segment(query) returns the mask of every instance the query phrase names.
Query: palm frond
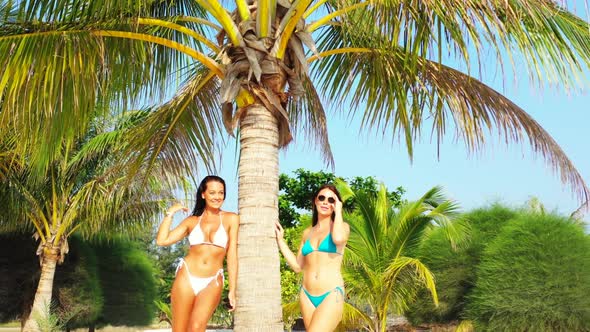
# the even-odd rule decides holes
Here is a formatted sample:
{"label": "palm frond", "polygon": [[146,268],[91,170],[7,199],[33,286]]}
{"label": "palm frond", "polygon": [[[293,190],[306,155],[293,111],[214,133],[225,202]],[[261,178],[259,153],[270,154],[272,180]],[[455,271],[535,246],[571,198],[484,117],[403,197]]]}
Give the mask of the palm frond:
{"label": "palm frond", "polygon": [[307,74],[303,74],[302,81],[304,93],[300,96],[294,97],[290,99],[287,110],[293,134],[296,138],[299,129],[304,131],[303,141],[308,142],[309,146],[319,148],[325,164],[329,167],[334,167],[334,161],[328,136],[327,121],[325,112],[319,96]]}
{"label": "palm frond", "polygon": [[[347,293],[354,295],[356,297],[364,299],[371,297],[373,293],[381,288],[380,276],[381,270],[376,269],[372,261],[364,260],[364,257],[361,256],[356,258],[347,258],[343,272]],[[352,262],[356,260],[356,264]]]}
{"label": "palm frond", "polygon": [[337,178],[334,182],[334,184],[340,193],[343,202],[345,202],[350,198],[355,196],[355,194],[347,182],[340,178]]}
{"label": "palm frond", "polygon": [[[332,100],[348,101],[352,104],[351,109],[356,110],[366,103],[361,125],[391,137],[398,135],[404,137],[410,159],[413,153],[413,141],[420,137],[425,123],[432,123],[431,131],[439,147],[449,127],[454,128],[456,137],[462,139],[469,151],[478,151],[484,146],[487,136],[495,131],[508,143],[528,141],[535,153],[540,154],[555,172],[559,172],[562,182],[569,185],[582,202],[590,198],[590,190],[573,164],[554,140],[535,120],[522,109],[485,84],[455,69],[421,58],[410,64],[406,63],[409,55],[403,49],[384,46],[377,48],[374,40],[365,41],[365,48],[334,53],[318,62],[320,90]],[[319,49],[343,45],[346,40],[337,26],[326,29],[322,43],[318,44]]]}
{"label": "palm frond", "polygon": [[124,154],[126,145],[125,136],[116,130],[126,130],[137,123],[123,116],[122,122],[107,128],[113,132],[101,132],[106,129],[93,125],[89,127],[96,131],[77,141],[70,152],[64,155],[69,159],[56,161],[50,164],[49,175],[42,181],[31,176],[36,166],[30,156],[25,156],[22,163],[13,163],[6,177],[1,177],[0,184],[1,202],[8,204],[11,217],[0,221],[1,230],[29,230],[34,226],[43,241],[50,241],[64,250],[67,250],[67,237],[73,232],[77,230],[88,236],[107,230],[132,234],[138,234],[151,224],[153,216],[160,213],[164,201],[170,199],[172,185],[167,180],[170,176],[164,168],[150,174],[141,172],[128,179],[126,167],[128,155]]}
{"label": "palm frond", "polygon": [[[430,290],[435,304],[438,302],[433,275],[423,263],[414,256],[436,221],[440,222],[442,227],[448,227],[449,236],[459,243],[465,239],[467,235],[460,233],[467,228],[462,227],[463,220],[458,220],[456,203],[444,198],[441,187],[435,187],[427,191],[424,195],[414,202],[404,202],[398,207],[394,209],[387,198],[387,189],[382,185],[376,197],[360,191],[352,192],[356,199],[357,212],[345,215],[351,229],[347,247],[347,254],[344,259],[344,269],[343,274],[347,290],[355,302],[366,306],[375,323],[384,325],[388,313],[402,314],[417,295],[420,288],[425,287]],[[340,186],[345,189],[345,185]]]}
{"label": "palm frond", "polygon": [[122,149],[125,142],[123,141],[124,132],[117,130],[106,132],[93,137],[82,146],[80,150],[75,153],[73,157],[69,161],[66,169],[71,173],[76,174],[94,160],[101,159],[108,155],[112,154],[114,149]]}
{"label": "palm frond", "polygon": [[443,188],[440,186],[434,186],[434,187],[428,190],[419,200],[421,202],[430,206],[434,208],[438,207],[441,203],[448,202],[446,198],[443,193]]}
{"label": "palm frond", "polygon": [[[122,106],[132,104],[135,98],[142,98],[142,87],[159,84],[157,76],[153,76],[149,65],[150,61],[143,47],[139,48],[137,43],[121,41],[113,42],[124,48],[128,48],[137,62],[121,62],[117,51],[118,47],[106,48],[102,40],[91,36],[88,32],[48,35],[34,34],[13,40],[0,37],[0,62],[6,63],[6,68],[0,75],[0,89],[2,96],[0,122],[3,126],[18,129],[21,136],[20,150],[24,152],[33,146],[45,146],[45,152],[41,151],[38,159],[47,161],[57,159],[63,147],[70,147],[75,137],[81,136],[86,130],[86,126],[97,111],[100,98],[105,105],[116,99]],[[99,93],[120,87],[119,93],[114,93],[109,96]],[[116,72],[117,79],[109,76]],[[78,121],[64,121],[74,118]],[[108,111],[103,107],[103,114]],[[150,94],[159,91],[155,89]],[[67,143],[61,147],[61,142]]]}
{"label": "palm frond", "polygon": [[369,326],[372,322],[371,317],[362,310],[358,308],[347,302],[345,302],[344,305],[342,319],[336,331],[346,331],[357,330],[365,326]]}
{"label": "palm frond", "polygon": [[130,235],[138,235],[153,223],[153,217],[159,215],[164,205],[172,199],[172,195],[165,170],[151,173],[143,172],[135,175],[131,180],[127,178],[127,172],[121,172],[122,167],[116,163],[104,169],[99,169],[89,179],[85,179],[83,185],[74,192],[66,192],[73,214],[63,222],[62,228],[71,228],[76,224],[80,233],[87,237],[107,229],[114,234],[123,233]]}
{"label": "palm frond", "polygon": [[390,287],[394,287],[396,280],[402,272],[402,271],[411,269],[412,273],[415,274],[415,282],[422,284],[425,288],[429,290],[433,298],[435,305],[438,305],[438,297],[434,280],[434,276],[430,270],[418,259],[410,257],[399,257],[394,261],[392,261],[385,272],[384,278]]}
{"label": "palm frond", "polygon": [[[336,18],[332,23],[336,22],[346,26],[349,33],[380,36],[392,45],[401,46],[408,54],[408,64],[422,57],[443,59],[441,54],[450,51],[469,67],[471,52],[475,50],[476,61],[480,65],[484,63],[483,54],[486,48],[490,49],[502,66],[505,57],[514,66],[521,66],[514,59],[524,59],[524,63],[528,68],[531,79],[540,83],[548,78],[555,83],[563,84],[567,87],[575,87],[580,80],[581,65],[590,65],[590,44],[587,40],[588,23],[565,9],[562,4],[552,1],[537,0],[522,2],[488,2],[483,4],[479,1],[468,0],[458,3],[452,0],[415,2],[406,0],[388,1],[372,1],[366,10],[358,10]],[[355,2],[349,1],[334,1],[329,3],[334,10],[349,6]]]}
{"label": "palm frond", "polygon": [[[162,18],[179,17],[184,17],[182,16],[197,18],[206,18],[207,14],[206,10],[197,2],[192,0],[176,0],[174,1],[155,1],[151,2],[151,11],[149,16]],[[197,29],[194,30],[198,31]]]}
{"label": "palm frond", "polygon": [[162,167],[181,177],[187,176],[191,178],[202,164],[210,171],[214,169],[214,152],[218,147],[217,134],[222,128],[219,109],[220,105],[218,98],[219,94],[219,81],[205,68],[197,66],[191,78],[177,94],[167,103],[153,110],[147,110],[149,114],[140,126],[130,131],[128,138],[130,145],[136,152],[128,151],[134,155],[134,169],[137,170],[141,167],[151,168],[159,157]]}
{"label": "palm frond", "polygon": [[397,256],[410,252],[417,248],[422,242],[425,236],[433,225],[433,222],[439,226],[444,228],[453,246],[461,244],[465,242],[468,236],[468,227],[463,220],[460,220],[459,207],[454,201],[446,199],[442,193],[442,187],[435,186],[429,190],[419,199],[413,202],[406,202],[400,206],[394,217],[395,222],[389,235],[395,239],[390,248]]}
{"label": "palm frond", "polygon": [[349,222],[351,235],[347,243],[347,247],[355,254],[361,255],[362,254],[371,254],[376,255],[380,244],[382,240],[380,230],[380,225],[374,221],[375,217],[369,197],[360,195],[355,195],[357,205],[358,217],[350,216],[346,217]]}
{"label": "palm frond", "polygon": [[[5,4],[0,29],[0,62],[5,70],[0,74],[1,124],[21,129],[23,139],[19,147],[23,152],[33,146],[44,146],[46,151],[40,151],[37,159],[48,161],[60,158],[61,150],[71,148],[73,137],[78,136],[85,131],[84,127],[100,105],[107,105],[121,112],[131,105],[163,99],[168,81],[183,78],[187,65],[194,60],[190,57],[207,41],[202,34],[202,25],[195,21],[204,15],[203,9],[193,2],[181,1],[172,3],[156,2],[139,2],[135,3],[110,1],[76,2],[58,1],[14,2]],[[178,18],[193,14],[194,20],[183,20]],[[75,118],[79,120],[71,123],[63,119]],[[170,47],[180,44],[176,41],[181,41],[184,48]],[[64,146],[55,145],[50,142],[65,142]],[[108,112],[107,107],[102,107],[101,113]],[[202,61],[208,60],[203,54]]]}
{"label": "palm frond", "polygon": [[381,183],[373,204],[374,205],[375,213],[376,220],[380,228],[380,234],[387,234],[390,226],[389,224],[390,218],[392,214],[392,206],[389,200],[388,195],[387,189],[383,183]]}

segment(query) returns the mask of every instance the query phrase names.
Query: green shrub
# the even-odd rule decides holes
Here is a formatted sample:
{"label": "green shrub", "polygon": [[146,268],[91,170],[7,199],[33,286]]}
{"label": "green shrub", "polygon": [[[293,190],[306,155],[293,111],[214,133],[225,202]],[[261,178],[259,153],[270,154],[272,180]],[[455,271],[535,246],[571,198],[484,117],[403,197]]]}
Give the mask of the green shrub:
{"label": "green shrub", "polygon": [[471,226],[471,232],[468,244],[454,251],[441,228],[435,229],[421,247],[419,254],[420,260],[434,273],[439,301],[439,306],[435,307],[429,293],[425,290],[420,291],[416,300],[405,314],[408,319],[415,325],[426,323],[445,323],[460,320],[465,306],[465,297],[471,289],[475,281],[475,270],[485,246],[499,233],[501,228],[518,215],[517,211],[495,203],[489,207],[473,210],[464,216]]}
{"label": "green shrub", "polygon": [[155,303],[157,297],[155,271],[151,261],[146,253],[138,248],[137,244],[126,240],[118,239],[94,245],[99,264],[99,275],[104,298],[104,308],[97,322],[97,326],[111,325],[116,326],[145,326],[152,323],[157,309]]}
{"label": "green shrub", "polygon": [[96,256],[94,251],[87,243],[77,236],[71,236],[69,240],[70,251],[66,257],[64,263],[57,268],[54,281],[53,298],[56,302],[58,311],[67,315],[67,316],[60,315],[64,325],[71,329],[90,326],[96,320],[103,309],[103,298],[100,283]]}
{"label": "green shrub", "polygon": [[473,292],[468,296],[467,317],[475,322],[478,331],[590,331],[590,237],[584,234],[583,229],[566,218],[554,215],[524,214],[503,228],[501,232],[487,247],[482,256],[482,261],[477,270],[477,279]]}
{"label": "green shrub", "polygon": [[2,233],[0,236],[0,323],[4,323],[10,321],[21,318],[23,312],[32,302],[39,276],[39,260],[35,253],[37,246],[34,239],[29,235],[17,233]]}
{"label": "green shrub", "polygon": [[458,319],[464,307],[464,297],[471,287],[471,283],[474,277],[475,269],[472,264],[474,259],[468,255],[465,250],[456,251],[452,249],[446,236],[441,229],[436,229],[421,249],[423,256],[422,260],[434,274],[439,302],[439,306],[435,307],[429,292],[424,289],[420,290],[416,301],[412,304],[405,315],[412,324],[417,325],[425,323],[440,323],[453,321]]}

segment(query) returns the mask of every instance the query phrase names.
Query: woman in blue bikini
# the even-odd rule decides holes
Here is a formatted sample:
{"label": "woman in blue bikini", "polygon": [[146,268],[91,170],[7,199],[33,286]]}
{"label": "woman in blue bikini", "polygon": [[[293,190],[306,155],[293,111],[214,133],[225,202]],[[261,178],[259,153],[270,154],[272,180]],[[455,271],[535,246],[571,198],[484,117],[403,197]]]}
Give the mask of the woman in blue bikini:
{"label": "woman in blue bikini", "polygon": [[284,232],[282,226],[277,221],[275,231],[279,248],[291,268],[296,272],[303,272],[302,288],[299,296],[302,315],[307,331],[318,332],[333,331],[338,325],[342,318],[344,299],[344,292],[343,279],[340,271],[343,258],[342,254],[349,236],[349,225],[344,222],[342,216],[342,203],[339,192],[332,184],[322,185],[313,198],[313,209],[312,226],[303,231],[300,248],[297,255],[293,253],[283,239]]}
{"label": "woman in blue bikini", "polygon": [[238,214],[222,211],[221,206],[226,198],[225,183],[222,178],[215,176],[207,176],[202,180],[197,191],[195,207],[191,216],[187,217],[174,229],[170,230],[172,216],[177,212],[182,210],[188,212],[187,208],[178,203],[169,207],[165,217],[158,231],[156,243],[161,246],[168,246],[188,237],[190,247],[187,256],[180,260],[171,292],[172,318],[172,332],[188,332],[205,331],[208,322],[220,301],[224,281],[223,268],[223,263],[226,256],[229,281],[229,303],[233,311],[236,301],[235,290],[238,264],[237,259],[237,238],[239,223]]}

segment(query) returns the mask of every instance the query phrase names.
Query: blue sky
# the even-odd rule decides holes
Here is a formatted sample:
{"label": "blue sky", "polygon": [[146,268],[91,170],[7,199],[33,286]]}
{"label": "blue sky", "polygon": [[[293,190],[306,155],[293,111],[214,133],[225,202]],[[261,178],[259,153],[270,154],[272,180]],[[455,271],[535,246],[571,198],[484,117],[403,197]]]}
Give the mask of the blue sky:
{"label": "blue sky", "polygon": [[[505,145],[498,136],[493,136],[485,150],[475,155],[470,155],[461,141],[455,143],[452,137],[447,137],[441,147],[440,160],[437,160],[436,144],[430,141],[428,133],[416,144],[413,163],[408,159],[404,144],[367,133],[359,133],[359,123],[358,119],[348,120],[329,112],[328,117],[328,129],[335,160],[335,173],[342,177],[373,176],[390,188],[401,186],[407,190],[405,198],[414,200],[436,184],[442,186],[449,197],[455,200],[466,210],[498,201],[515,206],[520,206],[533,196],[539,198],[546,208],[568,215],[581,203],[542,159],[532,153],[528,145]],[[581,73],[586,84],[568,92],[563,87],[549,82],[541,88],[531,86],[526,73],[517,71],[515,76],[508,71],[503,82],[496,67],[493,63],[483,75],[483,81],[502,93],[530,114],[561,146],[586,181],[590,183],[590,150],[588,146],[590,117],[589,72]],[[315,150],[310,150],[305,141],[296,141],[280,153],[280,172],[292,176],[295,169],[302,168],[314,171],[330,171],[322,163],[320,154]],[[235,142],[231,139],[222,153],[219,174],[227,180],[228,195],[224,209],[237,212],[237,166]],[[577,1],[576,13],[584,18],[582,1]]]}

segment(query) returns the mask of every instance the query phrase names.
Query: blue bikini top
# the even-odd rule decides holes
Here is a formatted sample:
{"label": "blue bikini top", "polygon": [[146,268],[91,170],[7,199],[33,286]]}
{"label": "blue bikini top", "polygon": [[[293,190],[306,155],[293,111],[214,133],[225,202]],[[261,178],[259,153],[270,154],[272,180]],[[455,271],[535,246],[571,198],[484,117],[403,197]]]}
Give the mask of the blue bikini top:
{"label": "blue bikini top", "polygon": [[319,252],[332,253],[341,254],[337,252],[337,248],[331,237],[331,233],[328,233],[328,234],[322,241],[319,245],[317,249],[314,249],[311,244],[309,237],[306,241],[303,246],[301,251],[304,257],[311,253],[316,251]]}

